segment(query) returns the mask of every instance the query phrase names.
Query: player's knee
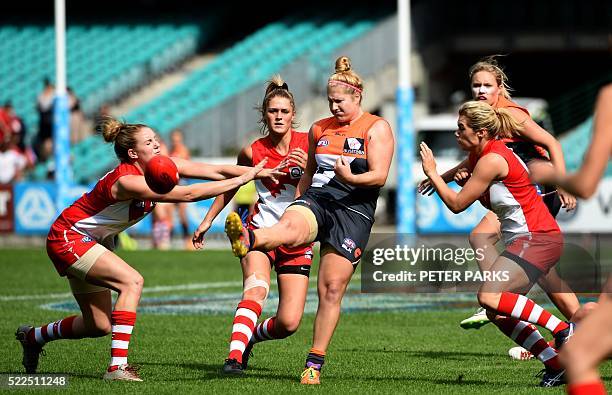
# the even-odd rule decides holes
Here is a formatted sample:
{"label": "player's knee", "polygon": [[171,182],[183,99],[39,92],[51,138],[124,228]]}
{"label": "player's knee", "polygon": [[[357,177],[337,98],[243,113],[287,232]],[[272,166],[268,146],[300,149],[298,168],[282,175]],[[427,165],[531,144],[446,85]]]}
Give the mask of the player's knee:
{"label": "player's knee", "polygon": [[89,337],[103,337],[111,333],[112,329],[111,323],[107,316],[103,318],[101,318],[85,321],[84,323]]}
{"label": "player's knee", "polygon": [[470,245],[474,250],[478,248],[479,246],[479,234],[472,230],[469,235],[468,240]]}
{"label": "player's knee", "polygon": [[297,331],[299,327],[301,321],[301,317],[297,316],[285,317],[277,317],[277,322],[276,320],[277,329],[286,337],[291,335]]}
{"label": "player's knee", "polygon": [[470,234],[468,238],[470,245],[474,250],[484,248],[485,246],[494,244],[495,239],[493,235],[489,234],[483,233],[475,229],[470,232]]}
{"label": "player's knee", "polygon": [[244,280],[243,294],[243,298],[248,300],[252,300],[257,302],[263,306],[263,304],[267,298],[269,291],[269,285],[265,275],[260,273],[254,272]]}
{"label": "player's knee", "polygon": [[485,292],[479,292],[477,296],[480,306],[488,310],[496,310],[498,306],[499,302],[500,295],[499,293]]}
{"label": "player's knee", "polygon": [[344,294],[345,289],[345,285],[341,282],[330,282],[323,287],[322,294],[320,298],[326,302],[332,304],[340,304]]}
{"label": "player's knee", "polygon": [[91,327],[92,337],[102,337],[106,336],[110,334],[112,330],[112,326],[110,322],[96,322],[95,326],[92,329]]}
{"label": "player's knee", "polygon": [[262,305],[267,298],[267,289],[263,287],[259,286],[244,291],[243,294],[243,300],[249,300],[254,301]]}
{"label": "player's knee", "polygon": [[136,272],[127,277],[121,285],[121,292],[123,292],[137,295],[141,295],[144,284],[144,279],[140,273]]}
{"label": "player's knee", "polygon": [[578,322],[582,320],[587,317],[590,313],[598,307],[598,303],[594,302],[588,302],[581,306],[574,314],[571,318],[572,323],[573,322]]}

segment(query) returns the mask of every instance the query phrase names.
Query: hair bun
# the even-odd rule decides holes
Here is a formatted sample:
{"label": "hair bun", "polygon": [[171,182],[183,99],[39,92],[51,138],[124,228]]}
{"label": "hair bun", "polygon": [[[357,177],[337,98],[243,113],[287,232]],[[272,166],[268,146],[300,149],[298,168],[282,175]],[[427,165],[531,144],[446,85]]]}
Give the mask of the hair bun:
{"label": "hair bun", "polygon": [[99,127],[106,142],[114,142],[116,139],[121,129],[124,125],[123,123],[109,116],[104,117],[100,123]]}
{"label": "hair bun", "polygon": [[350,60],[351,59],[346,56],[341,56],[336,60],[335,65],[335,72],[338,73],[346,72],[351,70],[351,64]]}

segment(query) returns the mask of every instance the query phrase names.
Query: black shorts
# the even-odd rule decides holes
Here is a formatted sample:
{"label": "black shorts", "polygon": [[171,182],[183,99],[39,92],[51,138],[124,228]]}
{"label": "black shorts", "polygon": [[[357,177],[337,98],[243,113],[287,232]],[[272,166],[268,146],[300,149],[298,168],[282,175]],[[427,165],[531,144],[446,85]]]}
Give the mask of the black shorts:
{"label": "black shorts", "polygon": [[318,229],[315,241],[320,241],[322,250],[327,245],[331,246],[339,254],[347,259],[355,266],[359,263],[362,254],[368,242],[373,224],[373,220],[370,219],[364,214],[331,200],[324,199],[309,193],[310,189],[291,204],[306,207],[312,211],[316,219]]}
{"label": "black shorts", "polygon": [[541,188],[544,202],[552,216],[556,217],[560,210],[562,205],[559,195],[556,190],[557,187],[546,185]]}

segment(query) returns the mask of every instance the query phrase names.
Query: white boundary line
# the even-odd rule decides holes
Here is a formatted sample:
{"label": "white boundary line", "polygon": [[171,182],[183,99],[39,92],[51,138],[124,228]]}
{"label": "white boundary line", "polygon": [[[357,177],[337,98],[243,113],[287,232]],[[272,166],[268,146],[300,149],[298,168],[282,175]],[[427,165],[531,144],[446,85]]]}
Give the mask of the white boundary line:
{"label": "white boundary line", "polygon": [[[143,289],[143,293],[150,293],[176,291],[213,289],[222,288],[242,287],[242,281],[227,281],[225,282],[219,282],[197,283],[162,286],[146,287]],[[0,302],[24,301],[33,300],[56,299],[68,298],[73,296],[72,293],[49,293],[51,294],[19,295],[0,295]],[[309,279],[309,283],[315,283],[318,277],[314,276]],[[358,280],[361,278],[360,274],[355,274],[352,278],[352,280]],[[276,285],[276,279],[272,279],[271,284]]]}

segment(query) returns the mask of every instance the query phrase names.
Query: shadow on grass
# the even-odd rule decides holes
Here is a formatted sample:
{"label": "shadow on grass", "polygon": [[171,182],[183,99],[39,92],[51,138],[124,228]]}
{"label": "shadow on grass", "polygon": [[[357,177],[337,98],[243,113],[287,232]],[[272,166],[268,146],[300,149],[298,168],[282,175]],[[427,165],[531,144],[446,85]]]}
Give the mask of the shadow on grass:
{"label": "shadow on grass", "polygon": [[355,348],[344,348],[337,351],[350,352],[372,354],[370,353],[385,354],[398,354],[403,356],[434,359],[438,360],[441,358],[453,360],[467,360],[475,357],[494,358],[500,357],[498,355],[494,355],[488,352],[445,351],[419,351],[400,349],[377,349]]}
{"label": "shadow on grass", "polygon": [[[271,372],[271,369],[264,367],[251,367],[242,375],[230,375],[221,373],[222,364],[190,363],[174,363],[152,362],[138,362],[137,364],[141,366],[158,366],[163,367],[165,366],[177,369],[185,369],[198,371],[202,374],[197,377],[193,378],[178,377],[176,380],[164,380],[167,381],[182,381],[208,379],[234,379],[247,378],[251,376],[255,378],[264,377],[268,377],[259,373],[264,372]],[[272,378],[277,376],[269,374]]]}

